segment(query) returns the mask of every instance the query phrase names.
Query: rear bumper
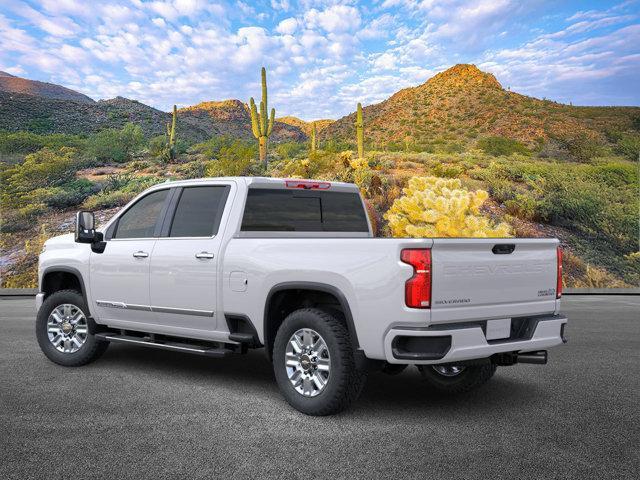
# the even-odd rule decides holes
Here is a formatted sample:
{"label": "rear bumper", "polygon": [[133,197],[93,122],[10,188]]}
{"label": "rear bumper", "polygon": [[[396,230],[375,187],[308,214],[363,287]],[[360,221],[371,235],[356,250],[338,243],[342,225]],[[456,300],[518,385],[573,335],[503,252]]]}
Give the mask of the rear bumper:
{"label": "rear bumper", "polygon": [[[568,322],[566,317],[554,315],[528,319],[531,323],[530,331],[526,333],[525,338],[521,335],[517,338],[487,341],[481,322],[465,324],[437,325],[437,328],[429,327],[420,329],[404,328],[393,328],[386,334],[384,341],[384,351],[387,362],[397,364],[437,364],[485,358],[497,353],[508,352],[522,352],[544,350],[564,343],[564,325]],[[411,351],[407,352],[406,344],[410,346]],[[425,351],[420,351],[420,346],[424,346]]]}

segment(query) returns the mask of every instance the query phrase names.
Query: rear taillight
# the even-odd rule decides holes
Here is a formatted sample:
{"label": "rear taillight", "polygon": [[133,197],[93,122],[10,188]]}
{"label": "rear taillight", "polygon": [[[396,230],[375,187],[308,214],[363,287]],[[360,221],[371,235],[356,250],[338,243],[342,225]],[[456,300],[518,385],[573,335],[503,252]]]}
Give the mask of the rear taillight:
{"label": "rear taillight", "polygon": [[558,246],[557,249],[557,281],[556,294],[556,298],[561,298],[562,294],[563,283],[562,279],[563,269],[562,261],[563,259],[563,255],[562,248]]}
{"label": "rear taillight", "polygon": [[414,275],[405,283],[405,301],[407,306],[413,308],[430,308],[431,292],[431,249],[403,249],[401,253],[401,261],[412,266],[414,270]]}

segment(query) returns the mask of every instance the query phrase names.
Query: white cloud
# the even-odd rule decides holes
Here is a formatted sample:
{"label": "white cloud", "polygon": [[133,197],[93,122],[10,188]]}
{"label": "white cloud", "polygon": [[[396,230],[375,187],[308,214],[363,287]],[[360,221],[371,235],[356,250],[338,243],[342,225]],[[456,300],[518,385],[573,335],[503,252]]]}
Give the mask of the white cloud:
{"label": "white cloud", "polygon": [[293,34],[296,30],[298,26],[298,22],[295,18],[291,17],[281,21],[276,28],[276,31],[284,35],[289,35]]}
{"label": "white cloud", "polygon": [[290,4],[289,0],[271,0],[271,5],[273,9],[278,10],[288,11],[290,8]]}
{"label": "white cloud", "polygon": [[353,30],[360,26],[361,20],[360,14],[357,8],[351,6],[341,5],[334,5],[322,11],[312,9],[305,13],[305,20],[310,28],[314,28],[318,26],[330,33],[338,33]]}
{"label": "white cloud", "polygon": [[51,35],[58,37],[68,37],[73,35],[81,29],[74,21],[69,18],[61,16],[55,17],[50,17],[45,15],[22,2],[18,2],[9,6],[15,13],[28,20],[41,30]]}

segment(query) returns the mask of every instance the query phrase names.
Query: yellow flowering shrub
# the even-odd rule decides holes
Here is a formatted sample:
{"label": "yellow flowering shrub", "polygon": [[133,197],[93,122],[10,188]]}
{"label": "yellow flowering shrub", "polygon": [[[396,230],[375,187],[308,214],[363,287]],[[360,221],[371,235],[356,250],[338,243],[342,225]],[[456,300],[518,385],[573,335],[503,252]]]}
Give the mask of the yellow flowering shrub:
{"label": "yellow flowering shrub", "polygon": [[481,190],[471,192],[463,188],[460,179],[448,179],[429,176],[427,177],[412,177],[403,191],[403,196],[395,200],[385,216],[394,237],[507,237],[512,236],[510,226],[506,223],[495,224],[480,214],[480,208],[488,197],[488,192]]}

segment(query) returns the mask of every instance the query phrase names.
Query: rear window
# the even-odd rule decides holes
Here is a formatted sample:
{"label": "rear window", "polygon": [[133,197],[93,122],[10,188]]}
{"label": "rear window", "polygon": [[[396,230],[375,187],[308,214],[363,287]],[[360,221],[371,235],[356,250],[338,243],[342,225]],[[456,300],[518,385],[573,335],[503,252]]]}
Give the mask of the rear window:
{"label": "rear window", "polygon": [[360,196],[354,192],[299,191],[249,188],[241,229],[243,231],[290,231],[313,232],[368,232],[368,225],[366,216]]}

